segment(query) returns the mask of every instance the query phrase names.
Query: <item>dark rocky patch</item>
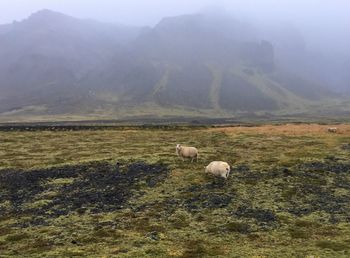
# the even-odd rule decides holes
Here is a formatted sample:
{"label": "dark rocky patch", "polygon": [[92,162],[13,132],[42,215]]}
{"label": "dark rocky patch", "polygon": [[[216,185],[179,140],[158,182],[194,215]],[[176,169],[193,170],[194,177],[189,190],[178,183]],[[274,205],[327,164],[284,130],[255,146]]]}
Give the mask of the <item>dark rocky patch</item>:
{"label": "dark rocky patch", "polygon": [[350,151],[350,143],[346,143],[348,144],[343,144],[341,147],[342,150],[346,150]]}
{"label": "dark rocky patch", "polygon": [[252,218],[259,222],[275,222],[278,220],[277,219],[273,211],[265,209],[256,209],[248,207],[242,206],[240,206],[237,210],[232,213],[233,216],[247,218]]}
{"label": "dark rocky patch", "polygon": [[227,193],[223,191],[228,183],[222,178],[214,178],[212,182],[204,185],[194,185],[188,188],[182,189],[181,191],[183,194],[182,204],[188,211],[195,212],[205,208],[214,209],[227,207],[231,203],[235,196],[233,192]]}
{"label": "dark rocky patch", "polygon": [[345,189],[350,190],[350,184],[349,180],[340,175],[337,175],[334,179],[333,184],[334,182],[334,184],[337,188],[341,188]]}
{"label": "dark rocky patch", "polygon": [[296,167],[301,171],[308,172],[308,173],[312,172],[325,173],[334,173],[338,174],[349,173],[350,171],[350,163],[346,163],[336,162],[328,161],[330,162],[313,162],[300,164],[300,165]]}
{"label": "dark rocky patch", "polygon": [[158,241],[159,240],[159,236],[158,232],[154,231],[150,232],[147,234],[147,237],[151,239],[151,240]]}
{"label": "dark rocky patch", "polygon": [[248,165],[242,164],[234,168],[234,172],[235,171],[242,173],[251,171],[250,170],[250,167]]}
{"label": "dark rocky patch", "polygon": [[[87,164],[40,170],[26,171],[0,171],[0,193],[1,201],[10,203],[10,207],[0,211],[2,215],[22,215],[29,214],[36,217],[41,216],[41,219],[33,219],[30,224],[39,224],[46,221],[42,218],[55,217],[73,212],[83,213],[88,210],[92,213],[96,213],[112,211],[120,209],[128,205],[128,200],[132,197],[136,197],[143,194],[141,191],[137,191],[140,187],[140,183],[143,182],[149,187],[153,187],[166,178],[169,172],[168,168],[163,165],[149,165],[141,162],[130,164],[123,169],[105,162],[95,162]],[[49,199],[48,203],[36,208],[26,208],[25,204],[31,204],[35,202],[38,194],[42,194],[49,191],[56,192],[55,196]],[[48,180],[69,178],[74,180],[70,183],[61,185],[49,184]]]}
{"label": "dark rocky patch", "polygon": [[336,189],[342,188],[347,190],[350,189],[350,182],[348,176],[350,172],[350,164],[348,163],[334,162],[329,161],[325,162],[314,162],[301,164],[296,167],[295,172],[289,183],[289,184],[294,186],[283,193],[288,207],[285,211],[297,216],[303,216],[318,211],[323,211],[333,216],[333,220],[339,220],[341,217],[343,221],[350,216],[350,211],[349,194],[340,195],[335,194]]}
{"label": "dark rocky patch", "polygon": [[184,203],[185,208],[192,212],[199,211],[200,209],[207,208],[211,209],[224,208],[228,206],[231,202],[234,196],[233,195],[217,193],[199,193],[185,200]]}

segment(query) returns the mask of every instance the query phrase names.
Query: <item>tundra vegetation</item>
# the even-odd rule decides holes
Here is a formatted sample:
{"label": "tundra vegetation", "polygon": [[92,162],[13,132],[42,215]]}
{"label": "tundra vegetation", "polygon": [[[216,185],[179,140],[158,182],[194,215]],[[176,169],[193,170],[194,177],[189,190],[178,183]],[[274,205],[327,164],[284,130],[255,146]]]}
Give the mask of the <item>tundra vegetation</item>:
{"label": "tundra vegetation", "polygon": [[[69,130],[62,128],[33,131],[20,130],[0,131],[0,256],[71,257],[76,256],[139,257],[350,257],[350,125],[337,124],[337,133],[328,133],[327,128],[334,125],[296,124],[241,127],[134,127]],[[212,160],[225,160],[233,167],[227,180],[205,174],[202,168]],[[202,157],[195,163],[179,162],[173,148],[178,142],[197,147]]]}

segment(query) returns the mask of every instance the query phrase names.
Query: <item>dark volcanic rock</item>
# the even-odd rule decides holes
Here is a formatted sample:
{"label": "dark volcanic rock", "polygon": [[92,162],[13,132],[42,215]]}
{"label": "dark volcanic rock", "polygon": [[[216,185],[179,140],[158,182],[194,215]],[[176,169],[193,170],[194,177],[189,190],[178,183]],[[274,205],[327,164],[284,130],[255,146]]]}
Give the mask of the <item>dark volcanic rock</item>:
{"label": "dark volcanic rock", "polygon": [[209,209],[223,208],[228,206],[233,198],[233,195],[224,194],[216,193],[199,193],[192,196],[194,197],[189,198],[184,201],[184,206],[190,211],[196,211],[201,209],[202,208],[211,208]]}
{"label": "dark volcanic rock", "polygon": [[275,222],[277,219],[274,213],[270,210],[259,209],[255,209],[247,207],[241,206],[235,211],[233,213],[234,216],[248,218],[253,218],[260,222]]}
{"label": "dark volcanic rock", "polygon": [[346,143],[348,144],[343,144],[341,147],[341,149],[350,151],[350,143]]}
{"label": "dark volcanic rock", "polygon": [[190,187],[180,190],[184,195],[182,201],[184,207],[191,212],[195,212],[200,210],[204,208],[214,209],[219,208],[225,208],[231,203],[235,196],[233,192],[227,193],[222,191],[227,183],[224,179],[220,178],[215,178],[213,182],[203,185],[194,185]]}
{"label": "dark volcanic rock", "polygon": [[[145,182],[150,187],[157,185],[157,183],[164,180],[168,174],[168,168],[162,165],[150,165],[140,162],[131,164],[123,170],[106,162],[96,162],[88,164],[40,170],[26,171],[0,171],[0,195],[2,201],[9,201],[11,208],[1,211],[2,213],[22,215],[29,212],[34,215],[39,215],[47,217],[55,217],[68,214],[75,211],[81,214],[88,210],[93,213],[111,211],[123,208],[128,202],[129,198],[134,196],[139,187],[139,182]],[[22,204],[31,204],[37,201],[37,196],[51,191],[55,193],[54,197],[48,200],[48,202],[36,208],[26,208],[27,206]],[[53,180],[66,178],[73,181],[62,185],[56,185]],[[40,224],[40,221],[33,221],[33,224]],[[143,192],[137,192],[138,196]]]}

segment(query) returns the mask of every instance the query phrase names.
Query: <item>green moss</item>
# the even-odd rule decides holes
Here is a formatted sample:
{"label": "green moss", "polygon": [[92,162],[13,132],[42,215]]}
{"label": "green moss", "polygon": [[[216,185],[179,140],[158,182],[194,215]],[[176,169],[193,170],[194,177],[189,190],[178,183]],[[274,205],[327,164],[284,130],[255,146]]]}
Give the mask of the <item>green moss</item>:
{"label": "green moss", "polygon": [[225,229],[230,232],[247,233],[249,232],[250,228],[249,224],[245,223],[237,222],[231,222],[224,225],[224,227]]}
{"label": "green moss", "polygon": [[0,209],[7,209],[11,207],[11,202],[9,201],[3,201],[5,202],[1,202],[0,205]]}
{"label": "green moss", "polygon": [[185,242],[184,249],[185,250],[181,257],[185,258],[186,257],[190,258],[205,257],[212,257],[219,256],[224,254],[224,251],[218,246],[209,242],[207,242],[201,239],[192,239]]}
{"label": "green moss", "polygon": [[[349,194],[348,151],[341,148],[342,144],[349,141],[348,133],[329,135],[310,131],[306,125],[305,133],[291,130],[286,126],[276,132],[274,127],[247,127],[225,128],[186,127],[130,128],[92,131],[60,132],[0,132],[0,168],[25,169],[55,167],[60,168],[64,164],[80,164],[84,169],[75,178],[57,177],[41,177],[38,187],[21,192],[18,200],[5,200],[10,192],[0,190],[5,199],[0,200],[1,213],[0,220],[0,253],[6,256],[19,256],[22,252],[34,256],[71,257],[75,256],[128,257],[305,257],[313,255],[317,257],[347,257],[349,250],[350,225],[348,219],[350,208],[348,200]],[[68,195],[66,189],[82,180],[92,167],[90,161],[105,161],[101,173],[115,169],[117,161],[122,169],[131,163],[142,161],[149,163],[167,165],[171,171],[165,180],[149,188],[147,180],[137,184],[128,202],[118,209],[108,210],[105,203],[98,202],[90,207],[76,205],[73,193],[83,190],[77,187],[70,192],[65,206],[57,206],[57,198]],[[211,160],[227,160],[233,166],[230,176],[227,181],[203,174],[204,168]],[[196,146],[201,151],[198,163],[182,162],[175,154],[176,143]],[[110,188],[102,188],[96,196],[97,185],[85,189],[84,196],[98,199],[107,196],[111,201],[118,196],[110,195]],[[131,187],[124,182],[117,187]]]}
{"label": "green moss", "polygon": [[282,196],[285,200],[289,200],[293,198],[297,193],[297,188],[293,187],[289,188],[287,188],[283,190]]}
{"label": "green moss", "polygon": [[51,201],[52,203],[52,200],[42,199],[43,200],[38,200],[32,203],[27,203],[25,206],[26,208],[31,209],[35,209],[48,205]]}
{"label": "green moss", "polygon": [[299,227],[310,228],[317,228],[322,226],[319,223],[311,221],[298,219],[295,222],[295,226]]}
{"label": "green moss", "polygon": [[168,218],[174,228],[179,229],[184,227],[188,227],[191,220],[191,215],[187,212],[182,210],[178,210]]}
{"label": "green moss", "polygon": [[316,246],[321,248],[324,249],[329,249],[335,251],[341,251],[350,249],[350,244],[348,243],[333,241],[325,240],[321,240],[323,241],[318,241],[316,244]]}
{"label": "green moss", "polygon": [[54,248],[53,242],[51,240],[39,238],[40,239],[35,239],[35,241],[28,246],[28,249],[35,249],[31,252],[37,253],[39,252],[46,252]]}
{"label": "green moss", "polygon": [[59,178],[57,179],[51,180],[47,182],[48,184],[55,185],[64,185],[73,183],[74,179],[75,178]]}
{"label": "green moss", "polygon": [[60,255],[62,255],[64,257],[72,257],[81,256],[85,256],[85,254],[84,250],[65,250],[61,252],[60,251]]}
{"label": "green moss", "polygon": [[10,234],[13,230],[10,228],[2,226],[1,228],[0,226],[0,236],[2,236]]}
{"label": "green moss", "polygon": [[122,237],[122,235],[117,231],[113,229],[98,229],[93,232],[92,235],[93,236],[97,238],[112,238],[116,239]]}
{"label": "green moss", "polygon": [[310,236],[310,231],[309,231],[301,228],[295,227],[294,228],[290,228],[289,230],[290,236],[295,239],[301,238],[299,239],[308,239]]}
{"label": "green moss", "polygon": [[4,239],[9,242],[14,242],[21,241],[21,240],[30,238],[30,235],[27,233],[19,233],[15,234],[9,235]]}

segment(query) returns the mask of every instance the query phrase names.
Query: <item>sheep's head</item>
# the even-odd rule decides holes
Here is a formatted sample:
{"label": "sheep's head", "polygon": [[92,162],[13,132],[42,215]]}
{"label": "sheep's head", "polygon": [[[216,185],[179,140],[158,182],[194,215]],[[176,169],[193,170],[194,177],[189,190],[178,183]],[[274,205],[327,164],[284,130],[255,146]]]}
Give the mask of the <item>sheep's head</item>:
{"label": "sheep's head", "polygon": [[179,144],[177,144],[176,147],[176,153],[177,155],[180,149],[181,149],[181,145]]}

